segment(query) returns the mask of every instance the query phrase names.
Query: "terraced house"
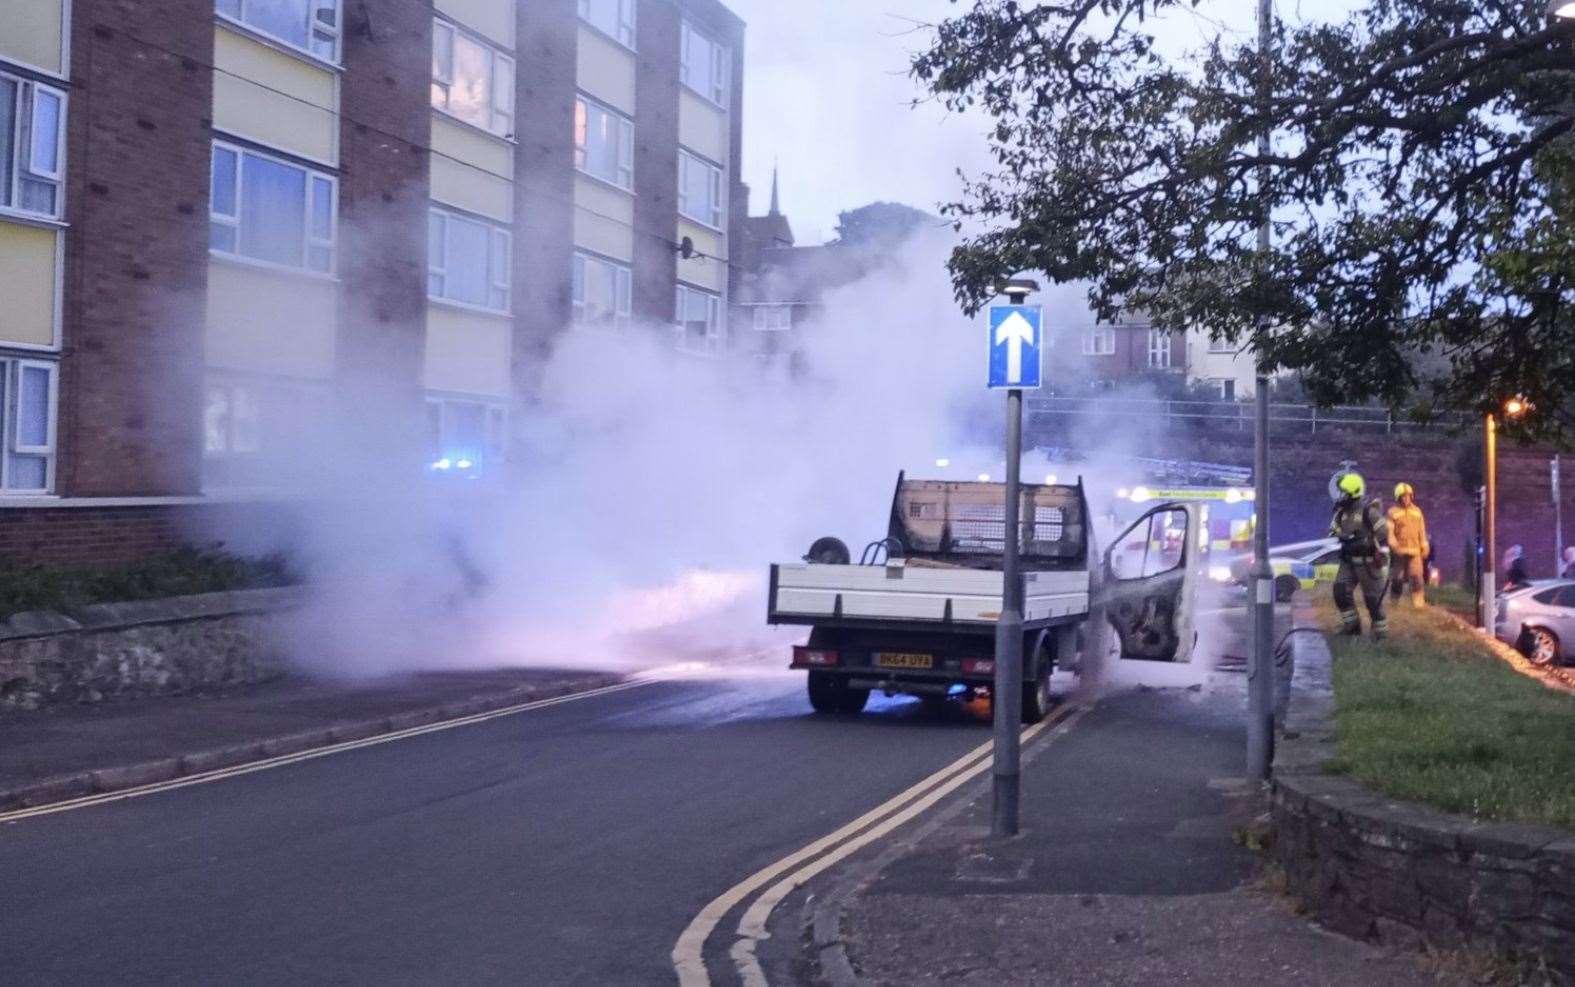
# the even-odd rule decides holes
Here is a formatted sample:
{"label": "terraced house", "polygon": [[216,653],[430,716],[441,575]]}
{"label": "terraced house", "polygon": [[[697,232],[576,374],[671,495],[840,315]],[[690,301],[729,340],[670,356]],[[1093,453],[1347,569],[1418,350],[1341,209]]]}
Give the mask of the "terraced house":
{"label": "terraced house", "polygon": [[704,358],[727,349],[732,245],[748,204],[739,175],[744,24],[716,0],[167,0],[0,0],[0,392],[4,440],[0,463],[0,554],[53,560],[130,555],[169,543],[188,518],[234,511],[292,485],[315,424],[360,416],[403,422],[421,437],[422,467],[493,473],[509,458],[515,421],[557,333],[658,327],[676,346]]}

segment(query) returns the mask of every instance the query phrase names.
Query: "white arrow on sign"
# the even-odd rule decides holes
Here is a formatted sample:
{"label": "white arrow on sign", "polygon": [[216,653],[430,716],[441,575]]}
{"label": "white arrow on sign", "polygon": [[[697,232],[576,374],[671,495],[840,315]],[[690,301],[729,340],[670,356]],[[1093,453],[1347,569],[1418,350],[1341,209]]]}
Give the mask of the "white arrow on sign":
{"label": "white arrow on sign", "polygon": [[1035,332],[1032,324],[1018,312],[1013,312],[996,328],[994,342],[998,346],[1004,344],[1008,345],[1007,360],[1007,383],[1018,383],[1022,382],[1022,351],[1025,346],[1032,346],[1035,340]]}

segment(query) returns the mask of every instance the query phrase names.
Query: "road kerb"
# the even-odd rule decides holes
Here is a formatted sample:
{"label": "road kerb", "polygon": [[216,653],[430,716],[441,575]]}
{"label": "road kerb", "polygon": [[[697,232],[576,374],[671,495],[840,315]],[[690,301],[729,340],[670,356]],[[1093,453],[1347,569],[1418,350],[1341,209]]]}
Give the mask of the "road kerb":
{"label": "road kerb", "polygon": [[[213,780],[384,741],[456,726],[540,705],[550,705],[628,685],[654,682],[611,674],[588,676],[578,687],[556,684],[538,689],[513,689],[492,697],[474,697],[461,703],[448,703],[376,719],[349,721],[142,763],[83,771],[0,790],[0,823]],[[444,716],[444,710],[462,706],[468,711],[457,716]]]}

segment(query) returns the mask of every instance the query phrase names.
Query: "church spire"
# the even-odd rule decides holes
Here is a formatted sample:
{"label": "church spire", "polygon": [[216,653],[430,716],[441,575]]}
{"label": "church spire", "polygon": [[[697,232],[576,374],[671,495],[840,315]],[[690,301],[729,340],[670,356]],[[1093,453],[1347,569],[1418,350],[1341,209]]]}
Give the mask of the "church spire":
{"label": "church spire", "polygon": [[780,206],[778,180],[778,167],[774,160],[769,216],[780,216]]}

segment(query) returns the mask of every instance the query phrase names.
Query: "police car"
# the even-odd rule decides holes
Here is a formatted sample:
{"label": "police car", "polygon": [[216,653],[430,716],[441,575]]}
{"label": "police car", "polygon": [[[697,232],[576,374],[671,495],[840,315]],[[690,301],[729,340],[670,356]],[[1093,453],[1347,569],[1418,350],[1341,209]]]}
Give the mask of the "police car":
{"label": "police car", "polygon": [[[1298,589],[1311,589],[1320,584],[1333,584],[1339,569],[1339,544],[1337,539],[1326,538],[1317,540],[1289,544],[1271,548],[1269,559],[1274,578],[1276,600],[1283,602],[1289,601]],[[1249,584],[1253,556],[1249,554],[1235,559],[1230,566],[1233,581],[1244,586]]]}

